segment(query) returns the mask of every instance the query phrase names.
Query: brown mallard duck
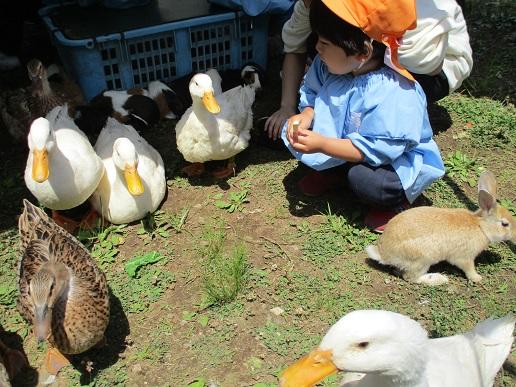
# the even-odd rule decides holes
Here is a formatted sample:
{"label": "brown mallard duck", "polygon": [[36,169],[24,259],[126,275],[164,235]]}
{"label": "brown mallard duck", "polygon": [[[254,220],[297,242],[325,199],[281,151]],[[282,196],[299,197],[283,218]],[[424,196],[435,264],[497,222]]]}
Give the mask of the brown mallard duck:
{"label": "brown mallard duck", "polygon": [[52,375],[56,375],[60,368],[68,364],[68,360],[61,354],[76,354],[81,353],[102,342],[109,318],[109,298],[107,282],[104,274],[97,266],[90,254],[77,239],[60,227],[41,210],[28,201],[23,200],[24,209],[19,221],[19,230],[22,256],[19,265],[19,289],[18,308],[21,314],[26,320],[34,325],[34,332],[39,341],[48,340],[52,348],[48,351],[46,361],[47,371]]}
{"label": "brown mallard duck", "polygon": [[[31,85],[27,87],[5,92],[0,101],[0,115],[5,125],[12,137],[16,140],[20,141],[26,138],[31,124],[33,120],[39,117],[43,117],[55,107],[67,103],[72,107],[83,101],[82,93],[78,87],[64,76],[64,72],[60,70],[58,66],[53,65],[48,70],[39,59],[32,59],[27,64],[27,70]],[[49,80],[49,75],[57,75],[60,81],[51,83]]]}
{"label": "brown mallard duck", "polygon": [[16,141],[21,142],[25,139],[32,121],[31,107],[32,99],[29,88],[19,88],[14,90],[8,90],[3,93],[0,98],[0,117],[3,122],[5,127],[11,136]]}

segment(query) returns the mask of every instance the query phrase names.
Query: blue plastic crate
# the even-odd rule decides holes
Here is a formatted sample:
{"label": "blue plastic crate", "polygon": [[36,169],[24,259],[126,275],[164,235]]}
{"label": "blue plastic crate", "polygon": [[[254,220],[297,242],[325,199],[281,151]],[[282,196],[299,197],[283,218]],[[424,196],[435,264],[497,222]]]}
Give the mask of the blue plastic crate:
{"label": "blue plastic crate", "polygon": [[[114,33],[108,28],[96,28],[109,32],[91,36],[90,29],[96,33],[94,28],[89,28],[88,17],[80,15],[72,10],[64,14],[64,5],[44,7],[40,11],[40,15],[51,33],[52,39],[66,70],[79,84],[87,101],[106,89],[124,90],[134,87],[146,87],[148,83],[154,80],[169,81],[192,72],[203,71],[211,67],[221,70],[239,68],[247,62],[254,62],[266,69],[267,53],[268,22],[266,16],[251,17],[239,12],[208,8],[187,10],[190,12],[205,13],[201,16],[167,22],[172,17],[163,12],[159,20],[159,24],[130,29],[131,18],[120,19],[120,11],[104,10],[100,13],[96,10],[84,10],[102,23],[103,18],[109,22],[109,17],[125,20],[123,24],[110,29],[120,29]],[[70,24],[78,26],[75,30],[67,27],[67,20],[74,17],[78,20],[69,20]],[[132,13],[145,11],[142,7],[131,9]],[[155,1],[156,8],[159,12],[160,1]],[[195,7],[195,2],[191,1],[190,6]],[[172,1],[167,0],[167,6]]]}

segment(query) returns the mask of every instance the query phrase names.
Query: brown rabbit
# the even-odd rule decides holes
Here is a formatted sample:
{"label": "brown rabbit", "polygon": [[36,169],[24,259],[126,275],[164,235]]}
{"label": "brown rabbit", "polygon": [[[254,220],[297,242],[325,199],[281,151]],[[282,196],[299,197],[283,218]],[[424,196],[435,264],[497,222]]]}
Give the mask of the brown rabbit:
{"label": "brown rabbit", "polygon": [[460,268],[470,281],[477,282],[481,280],[481,276],[475,271],[474,261],[477,255],[491,243],[509,240],[516,242],[516,222],[509,211],[496,203],[496,179],[490,171],[484,171],[479,178],[478,189],[478,198],[480,209],[474,212],[463,209],[453,209],[430,207],[416,207],[403,212],[394,217],[387,225],[376,246],[370,245],[365,248],[370,258],[383,264],[397,267],[403,271],[403,278],[408,281],[430,285],[441,285],[448,281],[447,277],[438,273],[427,273],[430,266],[444,260]]}

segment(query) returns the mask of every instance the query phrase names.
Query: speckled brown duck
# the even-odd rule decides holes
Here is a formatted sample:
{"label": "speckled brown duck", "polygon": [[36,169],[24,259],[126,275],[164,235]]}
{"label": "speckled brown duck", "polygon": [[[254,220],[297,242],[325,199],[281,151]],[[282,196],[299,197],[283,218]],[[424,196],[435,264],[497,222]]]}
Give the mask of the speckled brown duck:
{"label": "speckled brown duck", "polygon": [[19,221],[19,229],[22,256],[19,265],[19,289],[18,308],[22,316],[34,326],[34,332],[39,341],[48,340],[51,346],[46,358],[47,371],[52,375],[56,375],[60,368],[68,364],[67,359],[61,354],[76,354],[81,353],[102,342],[109,318],[109,301],[108,288],[105,276],[89,253],[78,240],[59,226],[40,209],[24,199],[24,209]]}
{"label": "speckled brown duck", "polygon": [[[25,139],[28,133],[31,124],[33,120],[39,117],[43,117],[55,107],[68,103],[72,108],[83,100],[81,90],[72,82],[67,80],[56,65],[52,65],[48,70],[39,59],[32,59],[27,64],[27,73],[32,84],[26,88],[21,88],[11,91],[5,91],[0,99],[0,115],[5,125],[12,137],[16,140],[21,141]],[[55,74],[64,79],[62,81],[49,83],[49,75]]]}

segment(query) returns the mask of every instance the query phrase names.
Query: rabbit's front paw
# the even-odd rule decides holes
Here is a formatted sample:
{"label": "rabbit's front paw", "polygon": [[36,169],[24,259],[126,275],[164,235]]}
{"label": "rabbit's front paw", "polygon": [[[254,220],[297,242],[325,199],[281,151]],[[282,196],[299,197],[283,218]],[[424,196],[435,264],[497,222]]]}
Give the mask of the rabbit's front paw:
{"label": "rabbit's front paw", "polygon": [[476,283],[480,282],[482,280],[482,276],[477,273],[473,273],[473,274],[468,275],[468,280]]}

